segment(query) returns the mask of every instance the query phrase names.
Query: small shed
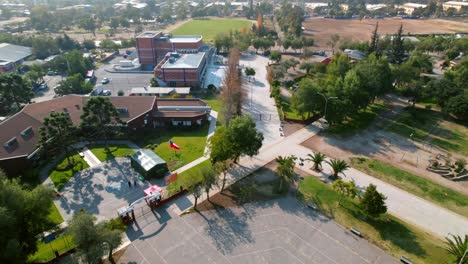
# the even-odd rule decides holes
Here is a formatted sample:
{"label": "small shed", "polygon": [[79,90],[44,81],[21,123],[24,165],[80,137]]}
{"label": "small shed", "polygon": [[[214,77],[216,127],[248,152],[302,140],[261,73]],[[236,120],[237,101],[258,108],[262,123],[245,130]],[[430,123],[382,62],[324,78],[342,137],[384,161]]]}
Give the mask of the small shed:
{"label": "small shed", "polygon": [[153,177],[160,178],[164,177],[167,172],[169,171],[166,162],[152,151],[148,149],[141,149],[130,157],[131,159],[131,165],[138,173],[142,175],[146,178],[151,178]]}

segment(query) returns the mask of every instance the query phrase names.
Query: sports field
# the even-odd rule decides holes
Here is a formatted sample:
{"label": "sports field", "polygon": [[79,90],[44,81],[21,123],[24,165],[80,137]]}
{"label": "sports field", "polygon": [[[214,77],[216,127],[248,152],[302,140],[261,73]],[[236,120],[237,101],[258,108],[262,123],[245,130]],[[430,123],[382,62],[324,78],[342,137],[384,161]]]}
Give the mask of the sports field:
{"label": "sports field", "polygon": [[217,19],[213,18],[211,19],[197,20],[193,20],[183,24],[178,28],[170,32],[175,35],[203,35],[204,42],[208,43],[212,42],[217,34],[222,33],[229,33],[230,31],[239,30],[242,28],[250,29],[253,22],[247,20],[235,19]]}

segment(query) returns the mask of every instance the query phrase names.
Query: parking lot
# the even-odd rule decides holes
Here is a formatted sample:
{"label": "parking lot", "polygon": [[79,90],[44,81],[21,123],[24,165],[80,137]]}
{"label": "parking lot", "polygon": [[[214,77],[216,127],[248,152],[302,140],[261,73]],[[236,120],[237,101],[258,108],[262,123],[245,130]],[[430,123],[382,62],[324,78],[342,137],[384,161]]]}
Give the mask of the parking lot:
{"label": "parking lot", "polygon": [[43,78],[48,88],[44,90],[38,90],[34,91],[34,97],[32,100],[36,102],[41,102],[45,101],[50,100],[55,96],[55,93],[53,88],[58,85],[58,83],[64,79],[65,78],[59,75],[51,76],[46,75]]}
{"label": "parking lot", "polygon": [[111,81],[109,83],[104,85],[104,90],[110,90],[112,95],[117,97],[119,89],[123,91],[125,95],[129,95],[131,89],[135,87],[142,87],[150,85],[150,80],[153,75],[152,73],[112,73],[107,71],[113,71],[113,65],[119,63],[119,61],[125,59],[121,56],[116,56],[115,58],[97,68],[95,72],[96,78],[97,76],[96,84],[101,84],[102,78],[107,78]]}
{"label": "parking lot", "polygon": [[276,200],[253,203],[246,206],[191,213],[180,217],[171,214],[169,210],[161,208],[140,217],[129,229],[127,233],[132,243],[127,249],[118,263],[303,263],[398,263],[398,261],[363,239],[355,236],[332,221],[318,214],[301,204],[295,199],[291,197]]}

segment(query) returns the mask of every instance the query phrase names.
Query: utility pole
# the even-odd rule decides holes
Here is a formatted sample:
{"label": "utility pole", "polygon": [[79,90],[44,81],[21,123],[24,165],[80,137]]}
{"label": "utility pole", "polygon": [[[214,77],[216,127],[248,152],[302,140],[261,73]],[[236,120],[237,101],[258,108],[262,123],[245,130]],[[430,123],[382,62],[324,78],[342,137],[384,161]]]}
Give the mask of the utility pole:
{"label": "utility pole", "polygon": [[325,101],[324,117],[326,121],[327,110],[328,100],[334,99],[338,99],[338,97],[328,97],[328,98],[323,94],[319,92],[316,93],[324,97]]}

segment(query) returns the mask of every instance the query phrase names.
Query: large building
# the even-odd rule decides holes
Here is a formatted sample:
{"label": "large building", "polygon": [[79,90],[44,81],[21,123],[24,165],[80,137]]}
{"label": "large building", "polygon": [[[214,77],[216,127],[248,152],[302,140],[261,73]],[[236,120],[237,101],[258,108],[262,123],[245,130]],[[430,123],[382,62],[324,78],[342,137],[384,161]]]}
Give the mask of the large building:
{"label": "large building", "polygon": [[156,65],[163,59],[168,52],[195,52],[200,50],[203,46],[202,36],[173,36],[169,34],[163,34],[162,32],[146,31],[136,37],[136,44],[138,56],[143,69],[148,70],[153,70]]}
{"label": "large building", "polygon": [[207,61],[207,53],[202,52],[182,54],[173,52],[171,53],[167,53],[165,57],[159,63],[154,70],[155,76],[161,86],[178,87],[201,87],[205,73]]}
{"label": "large building", "polygon": [[12,70],[23,62],[25,58],[29,57],[32,53],[31,48],[22,46],[14,45],[6,43],[0,43],[0,72],[8,72]]}
{"label": "large building", "polygon": [[462,7],[468,8],[468,2],[454,1],[450,1],[443,3],[443,10],[446,11],[450,8],[454,8],[455,10],[460,11]]}
{"label": "large building", "polygon": [[[80,117],[83,111],[83,107],[90,97],[75,95],[70,95],[53,99],[49,101],[31,104],[24,107],[21,111],[0,123],[0,141],[3,145],[0,149],[0,166],[9,174],[14,175],[34,162],[37,158],[37,151],[39,139],[39,130],[42,125],[45,118],[49,116],[51,112],[64,112],[68,113],[74,125],[79,125],[81,121]],[[121,120],[125,122],[130,131],[135,131],[147,128],[154,128],[171,125],[174,126],[183,126],[200,125],[206,122],[211,109],[205,102],[199,99],[159,99],[147,96],[143,97],[135,96],[130,96],[126,97],[109,97],[112,103],[118,110]]]}

